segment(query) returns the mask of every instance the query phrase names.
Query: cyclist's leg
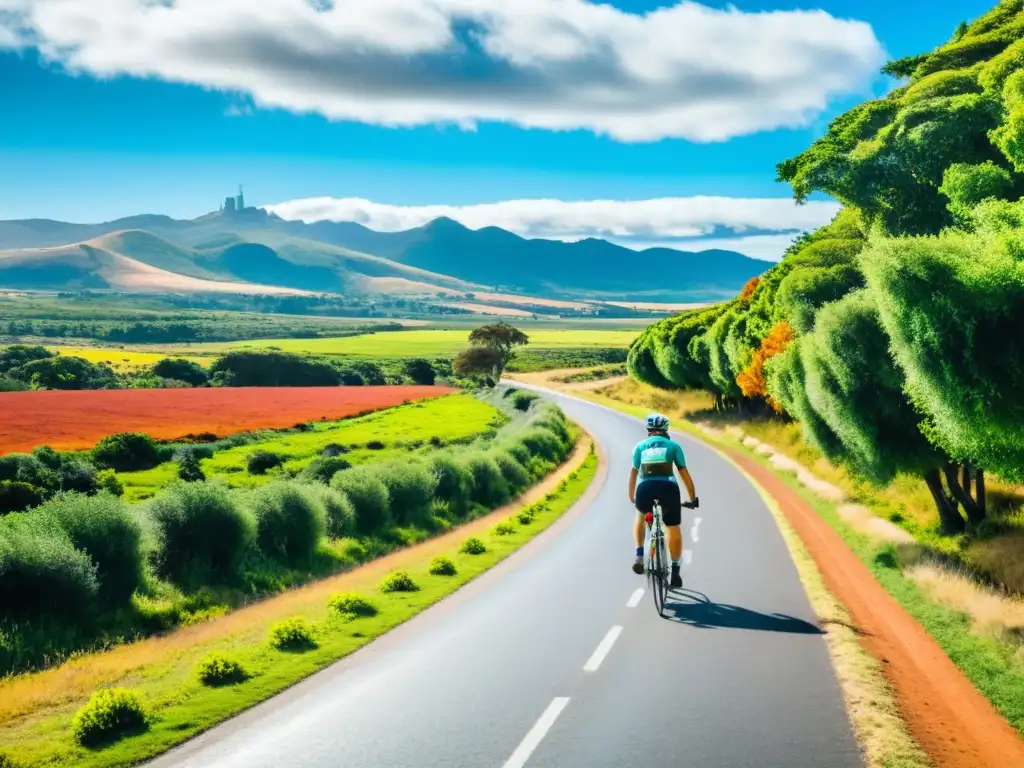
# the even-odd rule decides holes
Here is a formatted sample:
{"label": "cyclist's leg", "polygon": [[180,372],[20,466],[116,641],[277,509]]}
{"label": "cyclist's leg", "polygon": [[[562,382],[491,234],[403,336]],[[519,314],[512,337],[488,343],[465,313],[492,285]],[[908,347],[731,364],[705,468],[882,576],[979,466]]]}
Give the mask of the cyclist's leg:
{"label": "cyclist's leg", "polygon": [[634,528],[634,541],[636,546],[635,559],[632,567],[634,572],[638,574],[644,574],[643,549],[646,533],[646,527],[645,515],[653,510],[653,497],[650,491],[649,481],[640,481],[635,490],[635,505],[637,512]]}
{"label": "cyclist's leg", "polygon": [[663,521],[666,529],[669,554],[672,564],[671,586],[678,588],[682,586],[681,578],[679,572],[683,549],[683,540],[681,526],[682,513],[680,489],[675,483],[665,483],[666,487],[661,495]]}

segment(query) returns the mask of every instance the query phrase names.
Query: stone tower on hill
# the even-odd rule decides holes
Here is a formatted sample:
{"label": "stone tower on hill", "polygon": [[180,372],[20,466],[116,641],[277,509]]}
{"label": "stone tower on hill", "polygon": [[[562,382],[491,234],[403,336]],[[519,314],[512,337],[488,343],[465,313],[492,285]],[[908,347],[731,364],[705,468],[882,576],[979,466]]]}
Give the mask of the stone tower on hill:
{"label": "stone tower on hill", "polygon": [[226,197],[220,209],[222,213],[230,214],[238,212],[242,212],[245,208],[243,190],[240,184],[237,196],[230,196]]}

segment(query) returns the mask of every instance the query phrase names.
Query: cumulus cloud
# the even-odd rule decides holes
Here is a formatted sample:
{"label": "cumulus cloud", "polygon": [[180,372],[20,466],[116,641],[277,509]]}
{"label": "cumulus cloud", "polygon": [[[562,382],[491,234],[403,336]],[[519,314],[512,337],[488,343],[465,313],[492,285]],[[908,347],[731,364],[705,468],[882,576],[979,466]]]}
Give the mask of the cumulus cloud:
{"label": "cumulus cloud", "polygon": [[669,137],[708,142],[770,129],[807,125],[837,96],[865,92],[886,56],[870,25],[819,11],[744,12],[731,7],[720,9],[685,1],[640,15],[586,0],[147,0],[0,0],[0,45],[30,47],[71,70],[101,76],[152,77],[248,95],[256,105],[386,126],[454,124],[469,128],[489,120],[548,130],[588,130],[624,141],[651,141]]}
{"label": "cumulus cloud", "polygon": [[[524,199],[461,206],[447,205],[397,206],[356,198],[306,198],[265,206],[268,211],[288,220],[317,221],[353,221],[378,231],[399,231],[417,227],[439,217],[448,217],[474,230],[493,225],[523,236],[571,241],[598,236],[636,249],[658,245],[688,250],[727,247],[760,258],[778,258],[796,232],[815,229],[829,221],[839,210],[838,203],[816,201],[798,205],[788,198],[739,198],[696,196],[683,198],[664,198],[630,201],[605,200],[567,201],[548,199]],[[737,247],[742,243],[748,250]]]}

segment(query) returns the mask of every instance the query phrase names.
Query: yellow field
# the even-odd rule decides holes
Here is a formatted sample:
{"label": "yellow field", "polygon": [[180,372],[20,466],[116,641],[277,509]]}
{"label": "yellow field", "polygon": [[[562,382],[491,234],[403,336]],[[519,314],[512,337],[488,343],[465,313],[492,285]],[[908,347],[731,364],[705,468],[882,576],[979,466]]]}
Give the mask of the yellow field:
{"label": "yellow field", "polygon": [[[151,352],[138,352],[112,348],[88,347],[60,347],[48,346],[47,349],[62,355],[83,358],[92,363],[106,363],[117,370],[128,370],[151,366],[160,360],[169,356],[168,354]],[[213,359],[200,357],[184,356],[188,359],[203,365],[209,364]]]}

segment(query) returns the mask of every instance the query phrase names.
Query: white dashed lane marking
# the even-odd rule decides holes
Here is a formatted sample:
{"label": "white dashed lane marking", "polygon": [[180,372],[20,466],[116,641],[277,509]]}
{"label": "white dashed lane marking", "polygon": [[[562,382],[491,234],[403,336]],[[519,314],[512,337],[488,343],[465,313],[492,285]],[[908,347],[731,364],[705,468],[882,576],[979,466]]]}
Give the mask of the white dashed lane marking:
{"label": "white dashed lane marking", "polygon": [[639,588],[635,590],[627,603],[627,608],[633,608],[637,606],[642,598],[644,594],[644,588]]}
{"label": "white dashed lane marking", "polygon": [[622,633],[623,626],[614,626],[609,631],[599,645],[585,665],[583,670],[589,672],[596,671],[605,658],[609,653],[618,637]]}
{"label": "white dashed lane marking", "polygon": [[530,756],[553,725],[569,701],[569,697],[557,697],[551,703],[524,738],[515,751],[505,764],[503,768],[523,768]]}

